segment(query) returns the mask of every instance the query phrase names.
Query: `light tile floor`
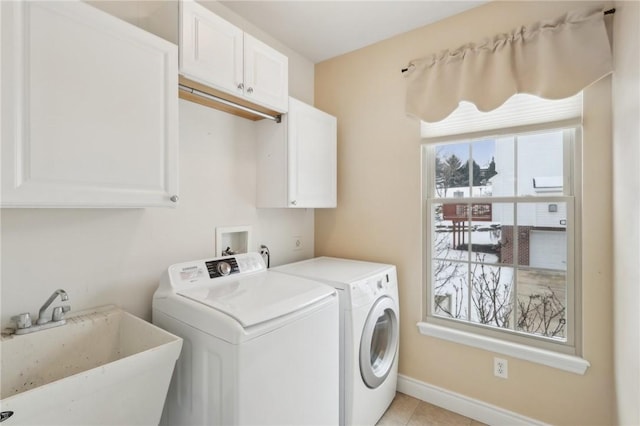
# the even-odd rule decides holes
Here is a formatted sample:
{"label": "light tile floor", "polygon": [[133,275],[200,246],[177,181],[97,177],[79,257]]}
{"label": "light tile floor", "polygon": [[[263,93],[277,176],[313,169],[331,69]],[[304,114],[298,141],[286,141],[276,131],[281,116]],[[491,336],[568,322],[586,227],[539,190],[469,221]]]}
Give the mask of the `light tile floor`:
{"label": "light tile floor", "polygon": [[389,408],[377,424],[377,426],[425,426],[429,425],[466,426],[485,426],[484,424],[412,397],[398,392],[395,397]]}

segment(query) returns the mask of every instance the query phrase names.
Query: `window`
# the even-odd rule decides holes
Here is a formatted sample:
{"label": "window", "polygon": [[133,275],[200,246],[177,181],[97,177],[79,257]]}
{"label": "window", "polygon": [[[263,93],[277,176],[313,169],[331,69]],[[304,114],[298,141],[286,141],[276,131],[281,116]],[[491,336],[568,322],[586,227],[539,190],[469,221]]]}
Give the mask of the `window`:
{"label": "window", "polygon": [[[570,125],[566,122],[530,125],[508,130],[492,129],[474,132],[471,136],[451,136],[426,139],[423,145],[424,235],[425,323],[420,324],[423,333],[446,338],[449,329],[452,335],[473,335],[472,340],[486,339],[568,355],[580,355],[579,269],[577,263],[579,258],[580,178],[580,128],[577,121]],[[439,327],[437,332],[427,331],[430,324]]]}

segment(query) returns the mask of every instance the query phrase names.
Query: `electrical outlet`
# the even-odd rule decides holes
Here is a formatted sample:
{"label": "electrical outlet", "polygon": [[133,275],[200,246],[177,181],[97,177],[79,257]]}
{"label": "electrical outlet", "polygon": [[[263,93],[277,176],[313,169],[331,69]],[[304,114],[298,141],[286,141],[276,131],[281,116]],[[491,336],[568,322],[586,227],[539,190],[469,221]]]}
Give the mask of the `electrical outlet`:
{"label": "electrical outlet", "polygon": [[494,376],[505,379],[509,378],[508,377],[508,364],[507,360],[495,357],[494,358]]}
{"label": "electrical outlet", "polygon": [[293,237],[292,246],[292,250],[296,251],[304,249],[303,248],[303,240],[301,236],[295,236]]}

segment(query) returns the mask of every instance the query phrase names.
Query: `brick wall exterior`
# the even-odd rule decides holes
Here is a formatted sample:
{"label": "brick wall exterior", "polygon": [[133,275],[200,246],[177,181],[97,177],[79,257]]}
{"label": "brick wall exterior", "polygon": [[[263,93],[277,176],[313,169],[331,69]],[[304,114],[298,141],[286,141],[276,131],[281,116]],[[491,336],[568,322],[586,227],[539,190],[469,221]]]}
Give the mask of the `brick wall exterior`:
{"label": "brick wall exterior", "polygon": [[[529,249],[530,245],[530,231],[535,227],[527,226],[519,226],[518,244],[518,265],[528,266],[530,257]],[[503,225],[501,228],[501,255],[500,262],[505,263],[513,263],[513,243],[514,239],[513,237],[514,227]]]}

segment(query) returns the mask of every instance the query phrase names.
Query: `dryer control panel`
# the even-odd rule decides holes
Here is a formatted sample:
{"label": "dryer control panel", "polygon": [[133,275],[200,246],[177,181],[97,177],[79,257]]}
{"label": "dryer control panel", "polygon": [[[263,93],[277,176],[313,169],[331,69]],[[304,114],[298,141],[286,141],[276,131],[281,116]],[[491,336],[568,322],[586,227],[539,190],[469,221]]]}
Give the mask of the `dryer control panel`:
{"label": "dryer control panel", "polygon": [[395,266],[386,271],[373,277],[350,284],[351,302],[351,307],[357,307],[371,303],[384,295],[395,297],[397,300],[397,280]]}

